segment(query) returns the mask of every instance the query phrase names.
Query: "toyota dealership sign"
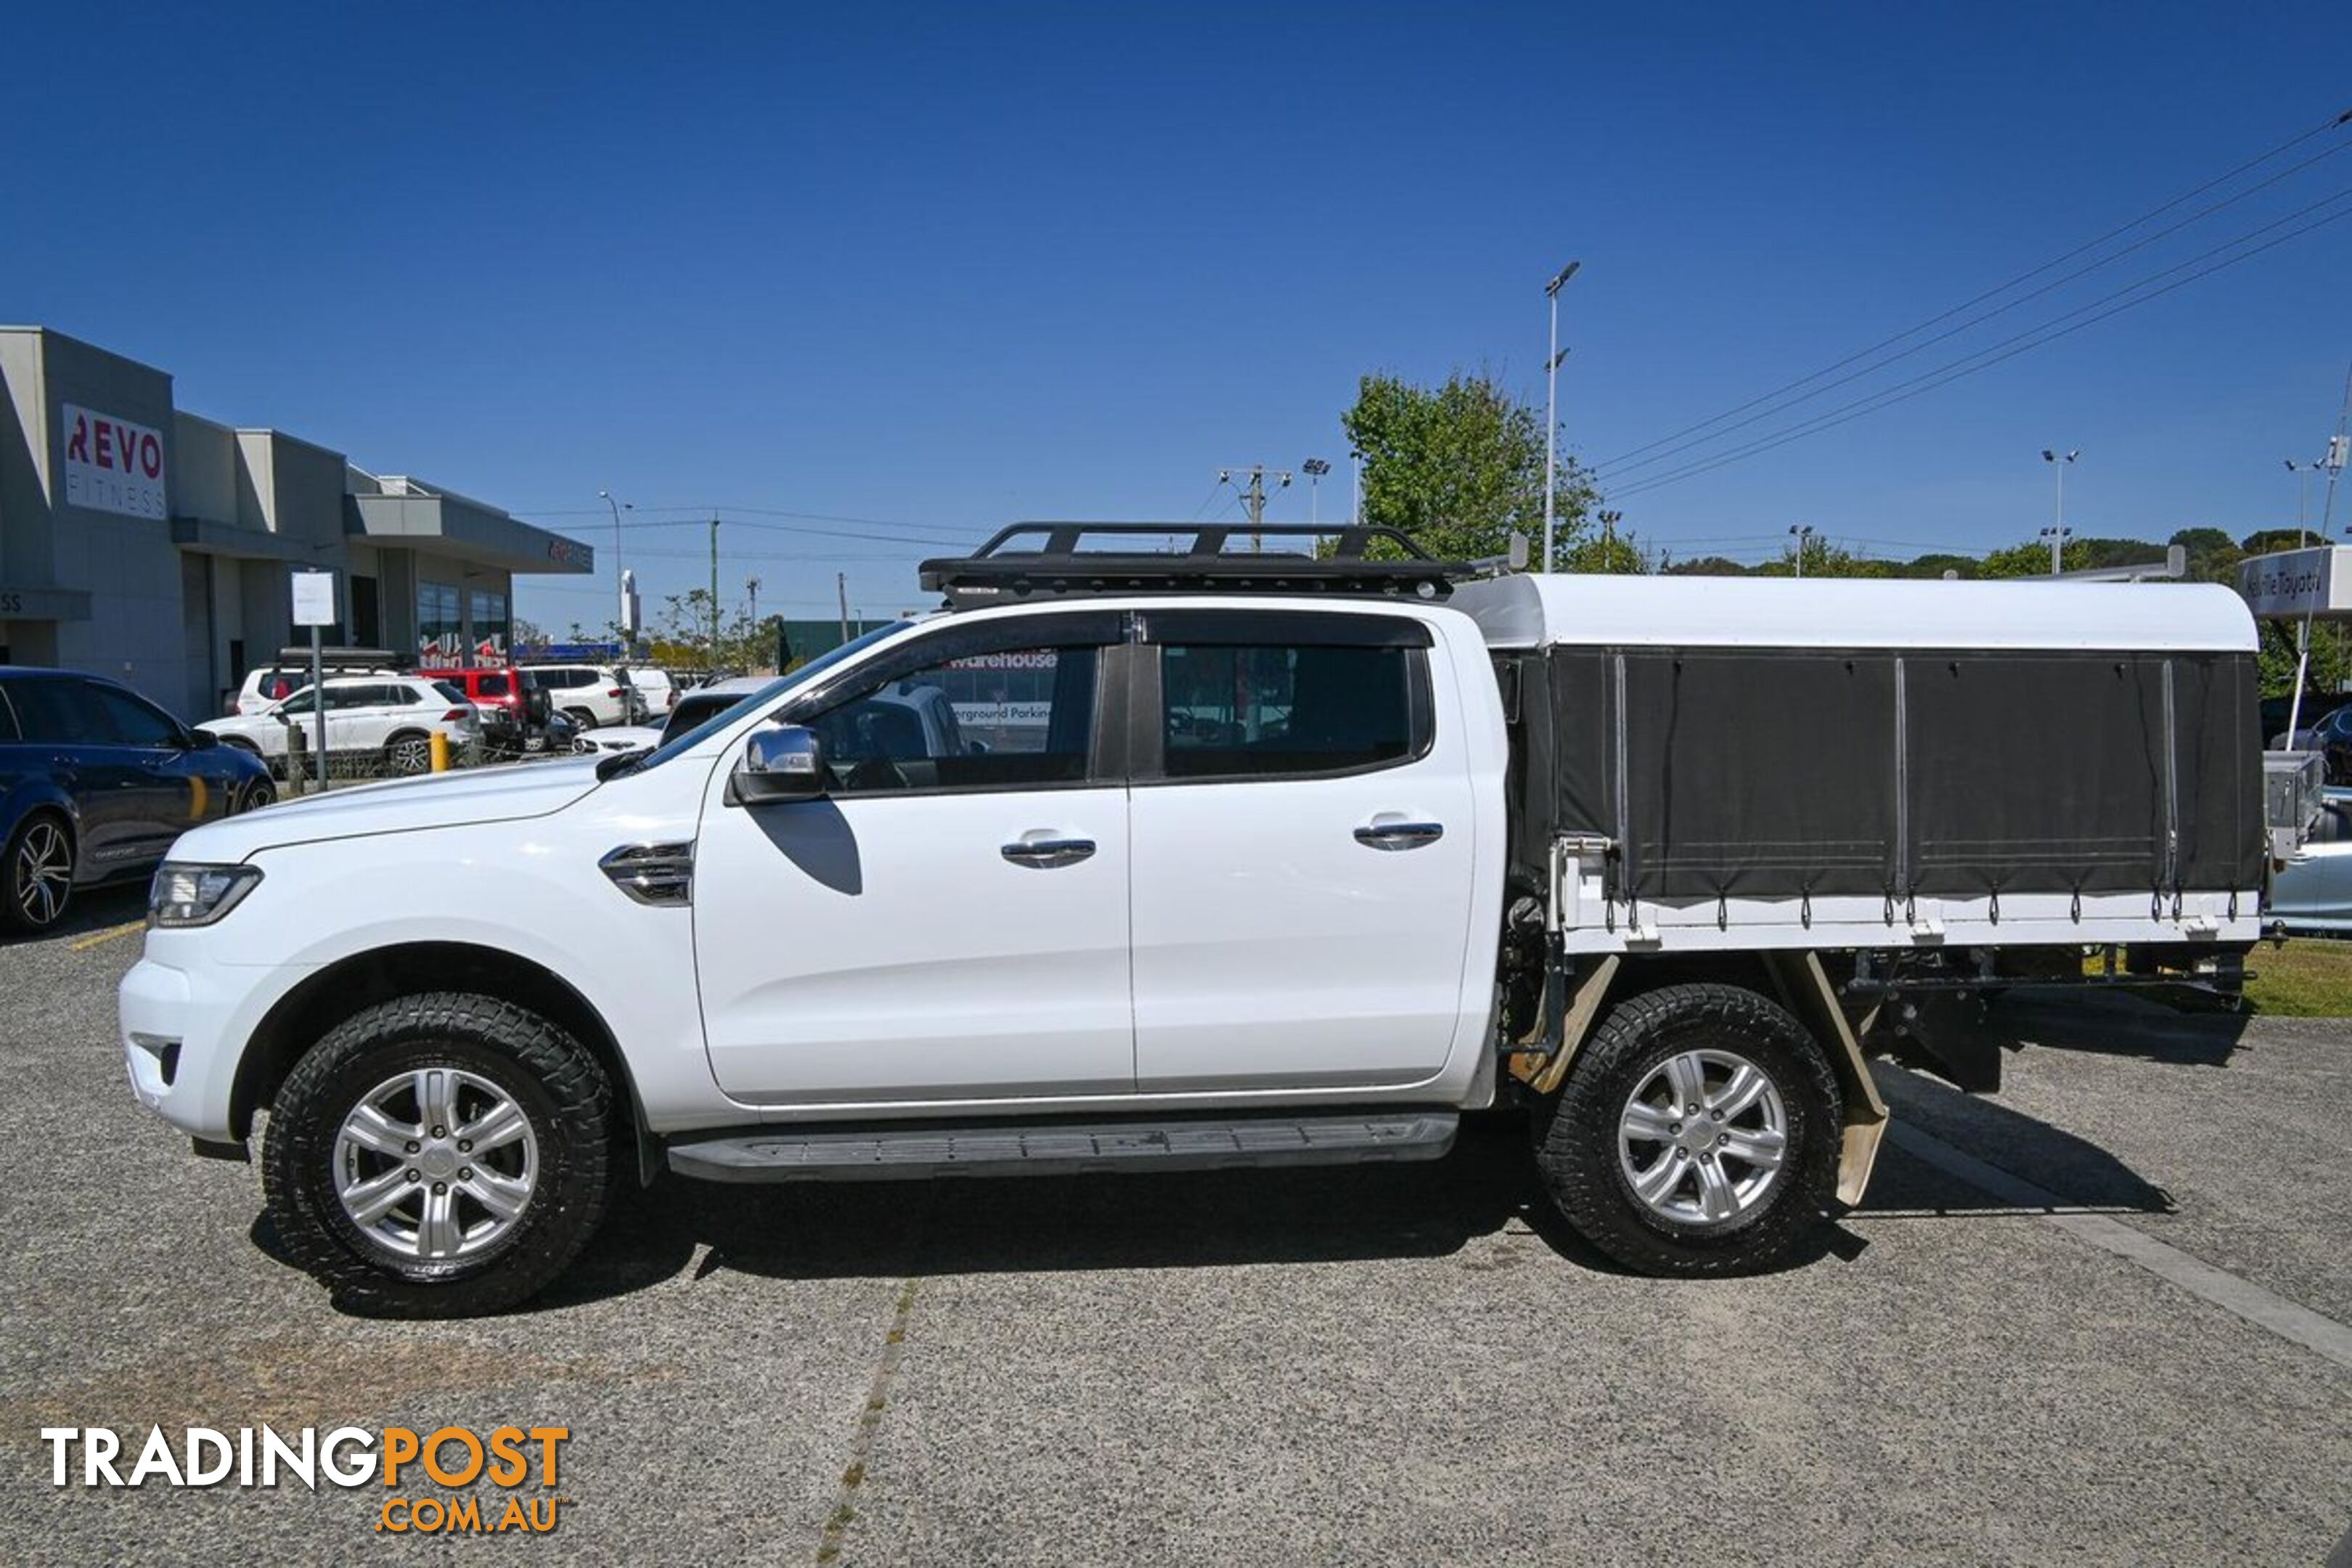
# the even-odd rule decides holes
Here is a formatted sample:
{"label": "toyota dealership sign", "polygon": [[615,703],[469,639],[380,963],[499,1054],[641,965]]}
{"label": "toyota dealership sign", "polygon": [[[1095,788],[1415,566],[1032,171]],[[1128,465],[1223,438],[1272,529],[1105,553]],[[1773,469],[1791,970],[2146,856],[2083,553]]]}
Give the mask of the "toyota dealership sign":
{"label": "toyota dealership sign", "polygon": [[86,509],[161,521],[167,518],[164,450],[161,432],[153,428],[66,403],[60,406],[65,451],[62,468],[64,502]]}

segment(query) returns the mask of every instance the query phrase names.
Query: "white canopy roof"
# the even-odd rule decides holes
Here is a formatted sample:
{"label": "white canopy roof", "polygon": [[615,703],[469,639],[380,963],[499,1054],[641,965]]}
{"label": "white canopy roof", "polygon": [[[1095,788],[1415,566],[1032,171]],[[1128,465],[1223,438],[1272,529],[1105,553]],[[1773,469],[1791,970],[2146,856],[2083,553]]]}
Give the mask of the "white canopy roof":
{"label": "white canopy roof", "polygon": [[1971,581],[1517,574],[1460,585],[1450,603],[1476,620],[1494,647],[1528,647],[1542,645],[1891,648],[2086,649],[2252,652],[2257,646],[2255,623],[2240,595],[2222,584],[2088,583],[2033,579]]}

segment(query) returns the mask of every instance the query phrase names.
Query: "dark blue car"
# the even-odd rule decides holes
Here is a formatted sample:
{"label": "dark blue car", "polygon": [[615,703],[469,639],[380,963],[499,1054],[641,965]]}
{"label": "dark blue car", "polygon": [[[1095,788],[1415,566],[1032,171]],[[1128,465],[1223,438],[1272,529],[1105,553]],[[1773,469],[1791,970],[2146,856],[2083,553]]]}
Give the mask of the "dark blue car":
{"label": "dark blue car", "polygon": [[159,707],[116,682],[72,671],[0,665],[0,930],[26,932],[43,931],[63,919],[75,888],[151,871],[180,833],[203,822],[270,804],[275,795],[267,767],[257,757],[219,745],[215,736],[185,726]]}

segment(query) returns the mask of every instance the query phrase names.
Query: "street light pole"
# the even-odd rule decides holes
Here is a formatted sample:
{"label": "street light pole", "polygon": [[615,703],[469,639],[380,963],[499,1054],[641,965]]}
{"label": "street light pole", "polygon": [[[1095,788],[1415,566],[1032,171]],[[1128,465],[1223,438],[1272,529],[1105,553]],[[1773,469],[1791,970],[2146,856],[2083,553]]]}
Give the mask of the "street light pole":
{"label": "street light pole", "polygon": [[1308,476],[1310,482],[1310,526],[1319,526],[1319,479],[1329,472],[1330,466],[1328,461],[1319,458],[1309,458],[1302,462],[1302,471]]}
{"label": "street light pole", "polygon": [[2298,510],[2298,545],[2308,545],[2307,512],[2308,487],[2311,473],[2323,469],[2325,463],[2321,460],[2301,463],[2286,458],[2284,463],[2289,471],[2297,475],[2299,482]]}
{"label": "street light pole", "polygon": [[1802,579],[1806,551],[1811,538],[1815,536],[1816,531],[1812,525],[1793,525],[1788,531],[1797,541],[1794,557],[1794,576],[1799,580]]}
{"label": "street light pole", "polygon": [[1556,493],[1557,371],[1563,356],[1558,342],[1558,300],[1560,290],[1580,268],[1580,260],[1572,260],[1546,285],[1549,320],[1549,343],[1547,361],[1547,408],[1543,558],[1540,570],[1548,573],[1556,570]]}
{"label": "street light pole", "polygon": [[2050,541],[2053,577],[2063,573],[2063,546],[2070,534],[2064,521],[2063,497],[2065,471],[2080,457],[2080,449],[2069,450],[2062,454],[2053,449],[2044,448],[2041,456],[2056,469],[2056,511],[2054,526],[2041,531],[2042,536]]}
{"label": "street light pole", "polygon": [[[606,500],[612,513],[615,532],[614,557],[616,589],[616,625],[621,626],[625,639],[629,636],[626,583],[622,574],[622,503],[618,502],[609,490],[599,489],[599,498]],[[631,502],[626,510],[635,510]]]}

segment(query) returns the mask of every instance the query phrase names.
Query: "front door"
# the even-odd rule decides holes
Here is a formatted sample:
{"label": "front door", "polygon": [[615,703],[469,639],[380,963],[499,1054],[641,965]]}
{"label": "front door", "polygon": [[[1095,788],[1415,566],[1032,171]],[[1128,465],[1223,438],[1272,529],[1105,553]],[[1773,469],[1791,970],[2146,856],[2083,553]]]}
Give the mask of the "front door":
{"label": "front door", "polygon": [[1446,1063],[1463,1011],[1464,965],[1476,851],[1472,831],[1473,789],[1456,703],[1433,691],[1427,626],[1410,617],[1368,612],[1174,609],[1144,615],[1137,705],[1158,721],[1139,726],[1131,805],[1138,1085],[1144,1091],[1396,1087],[1428,1079]]}
{"label": "front door", "polygon": [[694,918],[700,999],[714,1075],[730,1096],[761,1103],[880,1103],[1131,1093],[1134,1082],[1129,980],[1128,793],[1104,742],[1103,679],[1124,627],[1117,615],[1076,612],[955,625],[917,634],[854,671],[799,696],[776,717],[813,728],[826,745],[831,790],[824,799],[750,806],[727,802],[733,757],[713,770],[696,848]]}

